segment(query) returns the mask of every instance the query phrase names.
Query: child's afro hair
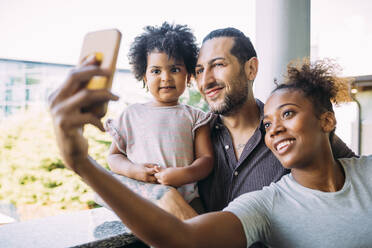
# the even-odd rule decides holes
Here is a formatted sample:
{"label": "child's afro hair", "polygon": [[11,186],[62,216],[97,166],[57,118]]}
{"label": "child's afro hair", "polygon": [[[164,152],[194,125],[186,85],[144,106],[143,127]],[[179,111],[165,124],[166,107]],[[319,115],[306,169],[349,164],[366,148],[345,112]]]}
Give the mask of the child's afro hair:
{"label": "child's afro hair", "polygon": [[184,62],[186,69],[189,74],[194,74],[198,52],[198,48],[196,44],[196,40],[190,29],[185,25],[176,25],[165,22],[160,26],[147,26],[144,28],[145,32],[135,38],[134,42],[132,44],[128,55],[129,61],[136,79],[140,81],[143,80],[147,66],[147,58],[148,54],[155,51],[158,52],[164,52],[171,58]]}

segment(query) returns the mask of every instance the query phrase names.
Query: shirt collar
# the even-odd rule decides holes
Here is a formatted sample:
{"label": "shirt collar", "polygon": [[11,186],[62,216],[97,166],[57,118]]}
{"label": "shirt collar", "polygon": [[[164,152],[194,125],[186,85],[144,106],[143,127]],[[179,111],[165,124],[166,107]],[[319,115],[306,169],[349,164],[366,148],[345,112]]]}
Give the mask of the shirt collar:
{"label": "shirt collar", "polygon": [[214,114],[213,115],[212,119],[210,123],[211,129],[215,130],[219,130],[224,127],[224,126],[220,117],[220,115]]}
{"label": "shirt collar", "polygon": [[265,133],[265,129],[263,124],[264,108],[264,103],[259,100],[260,99],[254,99],[256,100],[256,104],[258,105],[260,117],[260,124],[259,128],[263,133],[263,134]]}
{"label": "shirt collar", "polygon": [[[224,127],[224,125],[222,122],[220,115],[214,114],[210,112],[213,115],[210,126],[214,129],[216,130],[220,129]],[[256,98],[255,100],[257,105],[259,109],[260,120],[260,124],[259,129],[264,132],[265,132],[265,130],[264,126],[262,122],[264,113],[264,103],[258,99]]]}

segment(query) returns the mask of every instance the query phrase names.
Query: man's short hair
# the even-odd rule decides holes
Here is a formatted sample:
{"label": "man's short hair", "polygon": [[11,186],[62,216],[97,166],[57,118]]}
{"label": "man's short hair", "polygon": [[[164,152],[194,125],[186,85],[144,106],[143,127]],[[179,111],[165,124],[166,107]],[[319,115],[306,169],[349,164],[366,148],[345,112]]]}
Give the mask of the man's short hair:
{"label": "man's short hair", "polygon": [[250,37],[245,36],[244,33],[237,29],[236,28],[228,27],[229,28],[219,29],[215,30],[211,32],[203,39],[203,43],[214,38],[221,37],[230,37],[234,38],[234,44],[230,51],[230,53],[236,57],[242,65],[251,58],[253,57],[257,57],[256,51],[255,50],[249,38]]}

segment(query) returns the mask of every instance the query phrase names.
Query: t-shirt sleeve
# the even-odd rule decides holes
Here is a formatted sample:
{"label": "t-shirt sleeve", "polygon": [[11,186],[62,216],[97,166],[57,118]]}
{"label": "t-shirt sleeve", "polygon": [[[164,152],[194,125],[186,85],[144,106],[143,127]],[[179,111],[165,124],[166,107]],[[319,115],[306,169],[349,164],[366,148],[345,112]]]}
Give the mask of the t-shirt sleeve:
{"label": "t-shirt sleeve", "polygon": [[195,135],[195,131],[200,127],[204,125],[205,125],[210,122],[213,116],[213,114],[211,113],[206,113],[198,109],[193,108],[192,112],[193,118],[193,129],[192,127],[193,138]]}
{"label": "t-shirt sleeve", "polygon": [[127,140],[126,127],[125,125],[126,113],[124,110],[123,113],[116,119],[108,119],[105,123],[105,129],[112,137],[117,147],[122,153],[126,155]]}
{"label": "t-shirt sleeve", "polygon": [[231,202],[229,204],[223,211],[227,211],[233,213],[241,221],[245,234],[247,242],[247,247],[249,247],[256,242],[260,241],[265,243],[269,234],[269,215],[271,207],[271,201],[268,199],[265,200],[263,197],[268,197],[261,191],[256,191],[254,192],[247,193],[240,196]]}
{"label": "t-shirt sleeve", "polygon": [[334,135],[332,141],[332,145],[331,143],[333,155],[336,158],[346,158],[356,157],[358,156],[336,135]]}

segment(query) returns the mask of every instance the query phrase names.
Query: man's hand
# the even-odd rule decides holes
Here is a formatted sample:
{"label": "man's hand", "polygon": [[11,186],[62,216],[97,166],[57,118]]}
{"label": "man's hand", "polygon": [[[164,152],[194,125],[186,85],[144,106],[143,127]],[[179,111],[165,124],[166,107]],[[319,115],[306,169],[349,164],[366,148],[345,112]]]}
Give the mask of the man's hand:
{"label": "man's hand", "polygon": [[88,81],[95,75],[108,76],[110,72],[99,68],[98,66],[94,65],[95,61],[94,57],[85,61],[80,68],[73,69],[65,81],[49,98],[49,106],[53,121],[57,142],[61,155],[67,166],[79,174],[78,164],[88,158],[88,145],[86,140],[83,136],[83,125],[89,123],[104,131],[103,125],[98,117],[88,112],[82,113],[81,109],[96,103],[102,103],[111,100],[116,100],[119,98],[106,90],[89,90],[85,88]]}
{"label": "man's hand", "polygon": [[164,168],[157,166],[156,168],[156,172],[158,172],[154,175],[159,183],[165,185],[171,186],[178,187],[183,185],[182,180],[182,168],[168,167],[170,168]]}

